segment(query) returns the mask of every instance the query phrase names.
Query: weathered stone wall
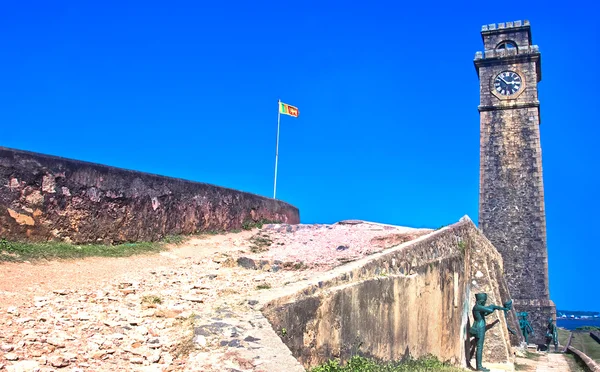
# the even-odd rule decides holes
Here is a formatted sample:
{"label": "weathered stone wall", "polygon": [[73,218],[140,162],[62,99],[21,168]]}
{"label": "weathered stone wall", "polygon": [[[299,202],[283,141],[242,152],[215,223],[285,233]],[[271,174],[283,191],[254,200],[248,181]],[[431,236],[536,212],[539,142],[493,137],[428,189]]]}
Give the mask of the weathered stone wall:
{"label": "weathered stone wall", "polygon": [[[468,219],[461,222],[361,260],[336,268],[324,278],[296,293],[273,300],[263,308],[263,312],[285,343],[307,369],[332,358],[339,358],[345,361],[354,353],[385,360],[400,360],[408,354],[417,357],[432,353],[442,360],[465,366],[470,358],[470,339],[467,328],[473,323],[471,311],[474,304],[474,293],[487,292],[491,303],[500,305],[511,297],[503,277],[501,256]],[[504,312],[496,312],[486,318],[489,328],[484,353],[486,362],[510,363],[514,360]],[[512,328],[518,328],[514,311],[510,311],[508,320]],[[513,339],[515,344],[520,342],[520,334]]]}
{"label": "weathered stone wall", "polygon": [[[542,162],[539,125],[540,121],[537,84],[541,79],[541,56],[537,47],[531,44],[531,32],[528,24],[517,27],[505,25],[501,28],[485,26],[482,35],[485,51],[476,55],[475,63],[480,79],[480,189],[479,228],[501,254],[504,260],[506,279],[517,310],[530,312],[530,321],[535,332],[531,339],[535,343],[542,344],[548,317],[555,317],[554,304],[549,299],[548,267]],[[515,71],[523,78],[522,90],[511,97],[503,97],[494,93],[493,82],[496,75],[505,70]],[[518,49],[500,51],[494,49],[498,43],[505,40],[511,40],[517,43]]]}
{"label": "weathered stone wall", "polygon": [[0,236],[8,239],[37,241],[58,240],[72,241],[76,243],[153,241],[170,234],[189,234],[204,231],[237,229],[246,221],[275,220],[292,224],[299,223],[299,212],[297,208],[284,202],[221,187],[62,158],[0,147]]}
{"label": "weathered stone wall", "polygon": [[546,233],[538,111],[535,107],[518,109],[481,112],[481,163],[480,186],[480,228],[504,257],[507,267],[506,273],[511,293],[518,299],[549,299],[548,280],[548,264],[546,244]]}

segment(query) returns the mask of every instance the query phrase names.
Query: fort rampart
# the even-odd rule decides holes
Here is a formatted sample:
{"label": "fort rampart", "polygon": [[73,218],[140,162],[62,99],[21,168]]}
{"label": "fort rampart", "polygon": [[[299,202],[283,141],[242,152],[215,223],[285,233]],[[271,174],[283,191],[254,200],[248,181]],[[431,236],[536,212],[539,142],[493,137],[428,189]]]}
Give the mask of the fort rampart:
{"label": "fort rampart", "polygon": [[265,220],[294,224],[299,222],[299,212],[297,208],[284,202],[236,190],[200,183],[41,154],[0,147],[0,237],[12,240],[42,241],[59,240],[77,243],[114,243],[158,240],[168,235],[187,234],[220,230],[240,229],[244,224]]}

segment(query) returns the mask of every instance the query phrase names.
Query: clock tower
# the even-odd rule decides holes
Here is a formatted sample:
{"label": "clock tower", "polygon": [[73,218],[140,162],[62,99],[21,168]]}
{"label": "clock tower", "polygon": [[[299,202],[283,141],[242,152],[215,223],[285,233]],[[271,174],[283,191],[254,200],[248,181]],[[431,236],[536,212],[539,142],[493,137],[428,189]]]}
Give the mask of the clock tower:
{"label": "clock tower", "polygon": [[540,104],[538,98],[538,84],[541,80],[541,55],[537,45],[533,45],[529,21],[517,21],[483,26],[481,33],[485,51],[476,53],[474,62],[480,81],[480,168],[479,227],[502,255],[506,280],[517,312],[527,311],[535,333],[531,338],[534,343],[545,344],[545,330],[549,317],[555,318],[555,307],[549,296],[548,263],[540,133]]}

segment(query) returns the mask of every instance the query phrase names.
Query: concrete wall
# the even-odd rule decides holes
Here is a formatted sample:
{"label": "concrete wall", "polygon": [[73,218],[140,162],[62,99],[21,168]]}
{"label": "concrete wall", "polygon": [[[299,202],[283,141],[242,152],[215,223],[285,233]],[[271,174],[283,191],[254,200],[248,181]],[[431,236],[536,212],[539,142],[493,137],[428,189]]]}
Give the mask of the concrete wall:
{"label": "concrete wall", "polygon": [[153,241],[170,234],[186,234],[214,230],[224,230],[240,228],[245,221],[265,219],[294,224],[299,222],[299,210],[293,206],[283,202],[226,188],[90,163],[0,147],[0,237],[12,240],[27,240],[34,241],[63,240],[79,243]]}
{"label": "concrete wall", "polygon": [[[459,223],[355,262],[336,268],[324,278],[292,295],[277,298],[264,306],[263,311],[275,330],[280,332],[283,341],[306,368],[315,366],[332,358],[339,358],[345,361],[354,353],[385,360],[399,360],[409,354],[416,358],[430,353],[442,360],[465,366],[469,360],[470,340],[467,332],[472,320],[471,310],[474,304],[474,293],[488,292],[489,303],[501,304],[510,298],[502,272],[502,258],[468,218]],[[486,319],[490,328],[486,336],[485,361],[497,363],[513,363],[513,354],[504,314],[496,312]],[[518,328],[513,310],[508,318],[512,328]],[[520,343],[520,334],[513,339],[514,344]]]}

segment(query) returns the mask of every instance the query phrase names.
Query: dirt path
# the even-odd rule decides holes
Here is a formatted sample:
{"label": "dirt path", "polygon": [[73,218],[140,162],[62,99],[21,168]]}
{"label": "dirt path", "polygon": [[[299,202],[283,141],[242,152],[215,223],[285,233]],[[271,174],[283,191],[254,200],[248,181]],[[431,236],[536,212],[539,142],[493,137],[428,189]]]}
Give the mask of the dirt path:
{"label": "dirt path", "polygon": [[145,269],[155,267],[174,267],[178,265],[181,259],[201,259],[222,253],[231,254],[238,248],[242,247],[255,232],[245,231],[237,234],[218,235],[194,238],[179,246],[170,246],[168,250],[160,253],[119,258],[96,257],[77,260],[43,261],[32,263],[0,263],[0,307],[5,308],[22,304],[29,301],[36,296],[42,296],[49,292],[57,290],[76,290],[91,289],[106,281]]}
{"label": "dirt path", "polygon": [[271,247],[263,252],[253,253],[249,251],[253,243],[250,239],[258,230],[222,235],[210,235],[194,238],[179,246],[171,246],[169,250],[158,254],[152,254],[121,258],[109,258],[105,257],[30,263],[0,263],[0,307],[15,306],[34,297],[56,290],[93,288],[100,283],[114,278],[145,269],[159,266],[176,267],[182,259],[197,260],[220,255],[233,255],[245,251],[244,255],[253,259],[280,260],[301,262],[319,271],[325,271],[343,262],[347,262],[415,238],[432,230],[426,229],[416,229],[370,223],[362,223],[357,227],[348,224],[331,226],[319,225],[284,225],[264,230]]}
{"label": "dirt path", "polygon": [[565,355],[558,353],[538,353],[539,357],[534,359],[524,358],[517,358],[516,362],[516,366],[518,366],[520,371],[539,372],[578,372],[582,370],[578,369],[572,369],[565,356]]}
{"label": "dirt path", "polygon": [[[263,273],[244,269],[226,263],[228,258],[248,249],[248,239],[257,231],[240,233],[191,239],[183,245],[158,254],[123,258],[93,258],[81,260],[39,263],[0,264],[0,370],[48,372],[67,367],[74,371],[198,371],[249,370],[266,372],[273,369],[273,363],[285,364],[287,372],[300,371],[300,367],[258,310],[247,304],[247,298],[258,295],[257,284],[270,282],[275,287],[301,274],[297,272]],[[271,356],[270,360],[254,360],[254,349]]]}

